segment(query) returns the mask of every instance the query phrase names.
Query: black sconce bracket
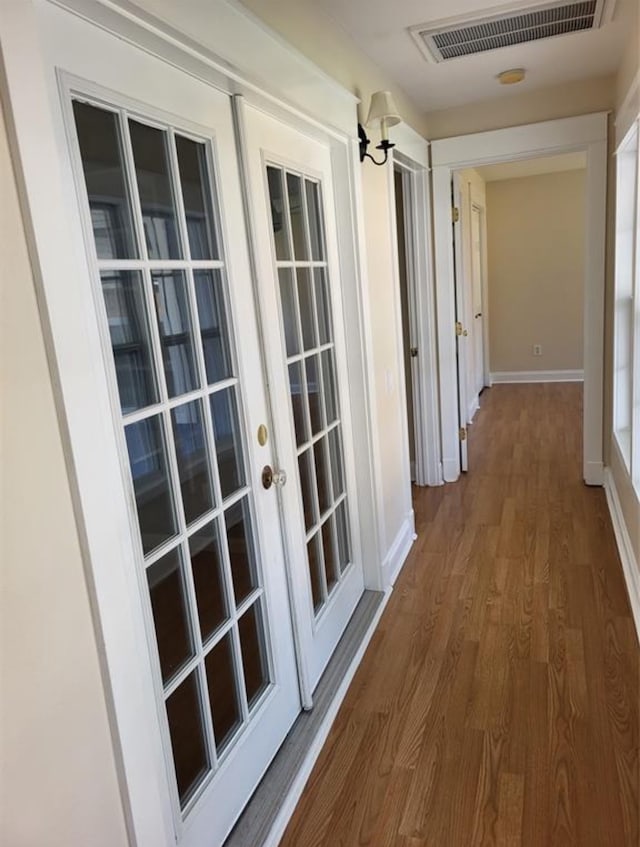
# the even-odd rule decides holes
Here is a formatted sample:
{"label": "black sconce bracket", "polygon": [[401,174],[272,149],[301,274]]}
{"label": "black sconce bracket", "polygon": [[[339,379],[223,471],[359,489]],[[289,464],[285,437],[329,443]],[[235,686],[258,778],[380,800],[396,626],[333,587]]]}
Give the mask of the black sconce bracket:
{"label": "black sconce bracket", "polygon": [[396,145],[386,139],[382,139],[380,144],[376,145],[376,149],[383,151],[384,157],[381,161],[377,161],[367,150],[370,143],[363,126],[359,122],[358,127],[359,143],[360,161],[363,162],[365,158],[369,158],[374,164],[379,166],[383,165],[387,162],[389,150]]}

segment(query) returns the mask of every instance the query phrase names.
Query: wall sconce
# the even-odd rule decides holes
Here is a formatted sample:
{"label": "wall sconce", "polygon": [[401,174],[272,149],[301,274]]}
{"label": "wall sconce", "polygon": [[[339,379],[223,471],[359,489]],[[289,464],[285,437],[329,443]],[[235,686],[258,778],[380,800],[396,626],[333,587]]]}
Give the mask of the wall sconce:
{"label": "wall sconce", "polygon": [[389,91],[379,91],[372,94],[369,112],[365,125],[370,126],[380,121],[381,142],[375,147],[384,153],[383,161],[376,161],[372,155],[366,151],[370,142],[362,124],[358,123],[358,129],[360,148],[360,161],[364,162],[364,158],[369,158],[375,165],[384,165],[388,159],[388,151],[396,145],[388,140],[388,128],[400,123],[402,119],[398,112],[397,108]]}

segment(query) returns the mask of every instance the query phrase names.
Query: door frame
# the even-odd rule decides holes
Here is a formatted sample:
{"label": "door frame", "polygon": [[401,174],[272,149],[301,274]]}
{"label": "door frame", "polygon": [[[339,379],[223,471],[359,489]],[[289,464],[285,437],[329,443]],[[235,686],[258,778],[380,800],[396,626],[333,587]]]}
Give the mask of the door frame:
{"label": "door frame", "polygon": [[[417,374],[413,373],[416,446],[416,485],[421,486],[437,486],[443,483],[441,460],[437,356],[435,287],[432,266],[432,236],[429,143],[404,123],[392,129],[391,135],[396,146],[393,151],[393,164],[401,170],[410,187],[410,199],[405,198],[405,224],[411,221],[411,232],[406,233],[407,258],[411,273],[409,274],[410,308],[413,297],[414,315],[412,319],[418,349]],[[395,331],[398,361],[402,370],[400,377],[404,386],[404,366],[396,212],[394,203],[391,210],[392,246],[394,257],[394,277]],[[388,176],[390,196],[395,196],[394,168],[390,167]],[[409,482],[410,478],[408,436],[406,453]],[[407,433],[407,404],[405,399],[403,414]]]}
{"label": "door frame", "polygon": [[[364,260],[359,244],[362,223],[355,197],[359,180],[356,98],[315,67],[232,2],[212,8],[217,24],[208,31],[219,53],[196,42],[148,13],[132,14],[130,4],[117,0],[108,6],[92,0],[7,0],[0,10],[3,68],[0,83],[7,112],[7,125],[47,353],[96,636],[104,694],[129,840],[140,847],[169,847],[175,843],[173,819],[161,786],[151,774],[164,770],[164,756],[149,724],[149,704],[145,691],[154,690],[143,622],[128,600],[132,584],[126,548],[128,515],[119,515],[117,547],[123,556],[105,556],[105,516],[114,510],[109,492],[121,487],[121,468],[103,460],[116,450],[107,382],[99,345],[93,296],[89,286],[80,301],[64,296],[69,289],[80,290],[87,274],[87,257],[76,227],[66,217],[71,204],[76,202],[66,138],[61,128],[57,68],[41,43],[41,15],[57,14],[88,22],[229,95],[243,93],[249,101],[295,126],[329,139],[335,169],[336,211],[344,278],[353,282],[342,290],[343,307],[350,332],[346,340],[354,432],[359,433],[354,448],[365,587],[381,590],[386,585],[378,535],[382,483],[375,470],[373,374],[366,334],[367,299]],[[86,403],[97,385],[100,389],[96,402]]]}
{"label": "door frame", "polygon": [[584,336],[584,360],[583,479],[589,485],[602,485],[604,480],[603,407],[605,253],[608,113],[595,113],[587,115],[477,133],[434,141],[431,145],[433,173],[435,264],[437,302],[441,417],[444,479],[449,482],[457,480],[461,472],[458,448],[455,354],[455,304],[451,283],[453,276],[453,250],[449,235],[451,223],[450,185],[452,172],[463,168],[584,150],[587,155]]}

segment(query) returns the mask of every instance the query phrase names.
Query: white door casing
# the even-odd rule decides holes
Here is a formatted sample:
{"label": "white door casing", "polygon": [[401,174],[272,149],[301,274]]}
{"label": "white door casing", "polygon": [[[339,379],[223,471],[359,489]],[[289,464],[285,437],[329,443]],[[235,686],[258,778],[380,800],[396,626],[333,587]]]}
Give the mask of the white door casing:
{"label": "white door casing", "polygon": [[[454,172],[451,183],[451,207],[455,211],[450,222],[452,249],[454,260],[455,334],[456,342],[456,380],[457,388],[459,459],[461,471],[466,472],[468,468],[468,447],[466,433],[468,402],[469,368],[471,364],[469,353],[469,330],[467,325],[468,297],[466,278],[463,255],[462,202],[463,193],[459,174]],[[439,377],[442,381],[442,372]]]}
{"label": "white door casing", "polygon": [[472,302],[472,329],[474,349],[474,399],[478,397],[484,386],[485,363],[484,328],[483,267],[482,234],[484,212],[482,208],[473,202],[471,208],[471,231],[470,235],[471,245]]}
{"label": "white door casing", "polygon": [[531,158],[583,150],[587,153],[587,234],[585,246],[584,378],[583,477],[587,484],[602,485],[604,473],[603,458],[603,388],[605,251],[607,148],[607,113],[598,113],[478,133],[432,142],[436,284],[439,333],[440,390],[444,478],[454,482],[459,475],[455,363],[455,334],[445,331],[455,320],[455,303],[452,291],[453,257],[450,235],[450,219],[451,175],[455,170],[503,161]]}
{"label": "white door casing", "polygon": [[443,483],[441,458],[436,329],[435,283],[432,268],[431,206],[431,189],[429,175],[429,145],[407,125],[401,124],[392,129],[391,136],[396,146],[393,152],[394,164],[403,171],[403,175],[410,188],[405,200],[406,212],[412,223],[411,232],[409,237],[413,276],[412,288],[416,346],[418,350],[414,372],[414,403],[416,414],[416,484],[435,486]]}

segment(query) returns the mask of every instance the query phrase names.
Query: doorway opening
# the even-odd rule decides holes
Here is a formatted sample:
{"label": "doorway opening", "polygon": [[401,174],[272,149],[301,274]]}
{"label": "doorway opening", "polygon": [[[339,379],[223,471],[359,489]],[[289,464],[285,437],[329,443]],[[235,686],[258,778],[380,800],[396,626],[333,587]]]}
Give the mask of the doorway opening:
{"label": "doorway opening", "polygon": [[411,214],[412,188],[410,174],[397,165],[394,168],[394,176],[397,248],[398,252],[398,276],[400,296],[402,331],[402,342],[405,382],[406,406],[406,417],[407,423],[411,482],[416,483],[419,477],[416,458],[420,437],[420,424],[416,420],[416,394],[417,384],[418,350],[416,337],[415,292],[414,288],[415,282],[412,259],[413,220]]}
{"label": "doorway opening", "polygon": [[480,407],[482,390],[496,383],[582,382],[584,377],[584,290],[586,153],[574,153],[505,162],[454,172],[454,203],[459,210],[458,221],[454,228],[456,243],[456,271],[461,274],[457,291],[457,318],[463,330],[458,337],[460,384],[460,427],[470,427]]}
{"label": "doorway opening", "polygon": [[584,245],[583,361],[584,365],[583,442],[583,478],[588,485],[602,485],[604,478],[603,451],[603,379],[607,134],[607,113],[598,113],[434,141],[431,145],[434,204],[434,233],[437,303],[439,332],[440,394],[443,476],[446,481],[455,481],[461,472],[460,441],[467,435],[460,426],[458,388],[465,391],[465,380],[458,380],[456,361],[459,342],[456,330],[456,295],[452,283],[454,276],[454,252],[451,234],[451,187],[453,174],[461,169],[581,152],[586,156],[585,202],[586,212],[586,234]]}

